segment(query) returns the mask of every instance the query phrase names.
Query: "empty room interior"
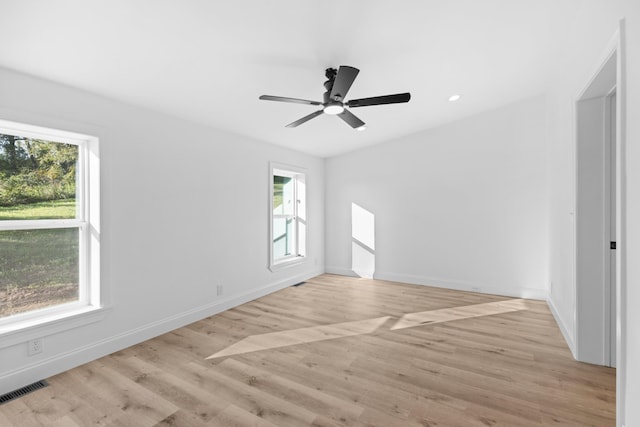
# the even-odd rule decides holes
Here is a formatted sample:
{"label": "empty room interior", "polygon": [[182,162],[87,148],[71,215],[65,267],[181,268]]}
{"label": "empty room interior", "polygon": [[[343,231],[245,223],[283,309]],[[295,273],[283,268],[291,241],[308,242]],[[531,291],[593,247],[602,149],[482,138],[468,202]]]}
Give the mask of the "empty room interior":
{"label": "empty room interior", "polygon": [[637,0],[271,1],[160,1],[0,0],[0,426],[603,426],[640,426],[640,164],[640,5]]}

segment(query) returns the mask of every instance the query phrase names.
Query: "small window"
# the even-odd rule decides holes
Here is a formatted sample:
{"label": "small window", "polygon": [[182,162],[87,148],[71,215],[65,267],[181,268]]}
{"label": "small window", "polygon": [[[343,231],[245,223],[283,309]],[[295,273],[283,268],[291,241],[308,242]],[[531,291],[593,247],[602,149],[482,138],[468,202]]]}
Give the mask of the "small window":
{"label": "small window", "polygon": [[19,329],[21,322],[28,321],[31,326],[39,320],[64,317],[65,313],[74,313],[92,306],[99,306],[98,273],[98,252],[99,230],[96,211],[98,195],[97,170],[90,171],[90,164],[97,164],[97,139],[65,132],[8,122],[0,121],[0,324],[1,330]]}
{"label": "small window", "polygon": [[304,172],[295,168],[272,165],[270,177],[270,214],[271,218],[270,249],[270,268],[272,269],[302,261],[306,255],[306,235],[307,231],[306,208],[306,181]]}

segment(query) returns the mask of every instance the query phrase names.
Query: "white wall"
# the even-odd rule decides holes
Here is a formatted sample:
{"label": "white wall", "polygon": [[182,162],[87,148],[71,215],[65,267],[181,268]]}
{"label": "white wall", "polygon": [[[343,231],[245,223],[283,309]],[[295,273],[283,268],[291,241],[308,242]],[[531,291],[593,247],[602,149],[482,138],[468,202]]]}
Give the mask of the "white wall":
{"label": "white wall", "polygon": [[573,135],[572,122],[574,118],[570,96],[563,97],[556,93],[551,93],[548,98],[549,166],[550,173],[549,208],[549,276],[550,287],[549,304],[571,350],[575,355],[575,309],[576,299],[575,276],[575,248],[574,217],[575,189],[574,146],[571,142]]}
{"label": "white wall", "polygon": [[[44,337],[44,353],[28,358],[26,342],[0,349],[0,394],[232,306],[324,272],[324,160],[119,103],[70,88],[0,69],[0,118],[94,135],[100,138],[102,199],[101,221],[102,283],[109,292],[111,309],[103,321]],[[308,261],[301,265],[273,273],[268,270],[268,194],[269,160],[307,168],[309,226]],[[224,296],[216,297],[216,285],[224,285]]]}
{"label": "white wall", "polygon": [[582,34],[573,41],[573,48],[563,57],[564,75],[550,95],[548,104],[550,155],[550,279],[553,284],[551,288],[550,303],[569,343],[574,345],[576,292],[575,276],[573,207],[575,202],[575,165],[574,102],[594,74],[617,27],[620,18],[624,18],[622,71],[626,77],[622,97],[623,109],[617,113],[626,116],[626,125],[621,132],[626,139],[623,190],[626,197],[626,206],[622,206],[622,213],[626,220],[626,233],[618,241],[618,255],[624,258],[619,274],[623,282],[621,301],[622,346],[618,363],[618,424],[628,427],[640,425],[640,367],[640,332],[640,313],[637,308],[640,304],[640,187],[640,120],[640,33],[640,4],[635,0],[617,1],[593,1],[585,3],[585,7],[596,8],[599,20],[582,23],[589,28],[568,28],[568,34]]}
{"label": "white wall", "polygon": [[546,298],[548,282],[548,189],[545,99],[539,96],[424,132],[330,159],[326,163],[326,271],[353,275],[351,207],[353,202],[375,216],[375,277],[385,279],[516,296]]}

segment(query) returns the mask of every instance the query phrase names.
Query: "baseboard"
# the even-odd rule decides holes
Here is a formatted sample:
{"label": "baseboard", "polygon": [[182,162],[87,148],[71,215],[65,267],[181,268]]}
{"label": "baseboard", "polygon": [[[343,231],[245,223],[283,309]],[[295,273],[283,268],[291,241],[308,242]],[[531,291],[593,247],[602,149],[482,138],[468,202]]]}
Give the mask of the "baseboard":
{"label": "baseboard", "polygon": [[[388,272],[374,272],[374,278],[376,279],[428,286],[457,290],[490,294],[513,297],[540,300],[546,301],[548,294],[546,289],[520,288],[513,289],[507,288],[502,288],[474,283],[439,279],[427,277]],[[334,274],[352,277],[357,277],[357,274],[352,270],[338,267],[326,266],[325,273]]]}
{"label": "baseboard", "polygon": [[559,313],[552,299],[549,297],[546,301],[549,308],[563,336],[575,360],[577,360],[576,355],[576,351],[575,342],[573,334],[569,332],[569,330],[566,325]]}
{"label": "baseboard", "polygon": [[184,312],[90,344],[56,355],[2,374],[0,378],[0,394],[7,393],[39,380],[46,378],[155,337],[248,302],[324,273],[324,269],[318,269],[311,272],[294,276],[278,282],[269,284],[246,293],[229,297],[210,304],[206,304]]}
{"label": "baseboard", "polygon": [[326,267],[325,268],[325,273],[339,275],[351,277],[357,277],[357,274],[352,270],[335,267],[328,266]]}
{"label": "baseboard", "polygon": [[373,278],[385,280],[420,285],[430,286],[449,289],[490,294],[504,296],[540,300],[546,301],[548,294],[546,289],[522,288],[503,288],[477,283],[439,279],[420,276],[386,272],[376,272]]}

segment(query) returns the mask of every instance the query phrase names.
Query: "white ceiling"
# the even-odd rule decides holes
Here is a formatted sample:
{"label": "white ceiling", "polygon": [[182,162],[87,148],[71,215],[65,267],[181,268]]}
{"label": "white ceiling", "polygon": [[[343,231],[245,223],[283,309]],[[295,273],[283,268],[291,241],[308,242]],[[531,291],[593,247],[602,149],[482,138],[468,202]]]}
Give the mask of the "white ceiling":
{"label": "white ceiling", "polygon": [[[590,19],[584,0],[328,0],[320,1],[288,0],[109,0],[0,0],[0,65],[186,119],[324,157],[331,156],[409,134],[544,92],[562,64],[557,60],[569,38],[567,26]],[[323,115],[292,130],[283,126],[314,111],[317,107],[257,100],[263,94],[322,100],[325,68],[348,64],[361,70],[346,99],[411,91],[410,103],[352,109],[369,126],[366,132],[356,132],[338,118]],[[460,93],[463,99],[455,103],[448,102],[449,95]]]}

